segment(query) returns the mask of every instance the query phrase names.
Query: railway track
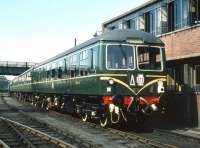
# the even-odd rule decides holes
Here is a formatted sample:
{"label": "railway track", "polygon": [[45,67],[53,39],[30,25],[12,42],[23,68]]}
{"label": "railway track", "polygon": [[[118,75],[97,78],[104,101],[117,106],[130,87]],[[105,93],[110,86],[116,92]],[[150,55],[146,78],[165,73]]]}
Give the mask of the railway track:
{"label": "railway track", "polygon": [[41,132],[38,130],[34,129],[15,121],[2,117],[0,117],[0,127],[1,125],[0,134],[0,139],[4,142],[4,146],[9,147],[18,147],[41,148],[53,148],[57,147],[62,148],[75,148],[72,145],[63,141],[48,135],[43,132]]}
{"label": "railway track", "polygon": [[[122,129],[114,128],[110,128],[104,129],[102,128],[97,124],[90,122],[85,122],[83,126],[85,126],[85,128],[94,128],[103,130],[105,132],[109,132],[113,134],[114,135],[119,135],[121,138],[126,139],[139,141],[139,142],[145,144],[143,145],[160,148],[167,147],[165,148],[186,147],[184,148],[193,147],[200,147],[200,139],[188,136],[183,135],[169,131],[158,129],[153,128],[152,131],[153,132],[142,132],[144,131],[137,132],[139,131],[136,132],[132,130],[124,131]],[[54,114],[57,114],[57,116],[62,116],[68,118],[70,118],[70,120],[75,120],[75,122],[80,122],[78,123],[83,124],[83,122],[79,119],[68,115],[62,114],[54,111],[50,111]]]}
{"label": "railway track", "polygon": [[[10,147],[39,147],[43,148],[48,147],[46,148],[57,147],[63,147],[67,148],[80,147],[87,148],[92,147],[96,148],[101,146],[93,144],[78,138],[78,137],[73,136],[73,134],[64,132],[45,123],[43,123],[27,115],[22,111],[21,111],[14,107],[9,105],[3,98],[1,98],[2,102],[7,106],[7,109],[3,108],[5,109],[5,114],[3,110],[2,112],[1,110],[0,124],[0,138],[2,142],[2,146],[3,145]],[[12,110],[8,113],[7,113],[9,109]]]}
{"label": "railway track", "polygon": [[[200,139],[196,137],[197,138],[185,135],[170,131],[154,128],[151,129],[152,132],[139,131],[135,131],[127,129],[126,131],[123,131],[123,129],[110,128],[106,129],[106,130],[114,134],[122,135],[120,136],[122,137],[134,140],[134,139],[139,141],[142,143],[153,146],[154,147],[167,147],[172,148],[179,147],[186,148],[190,147],[193,148],[200,147]],[[98,126],[98,125],[88,122],[87,123],[88,125],[94,127]]]}
{"label": "railway track", "polygon": [[115,138],[114,137],[121,137],[119,138],[123,139],[127,141],[123,143],[127,143],[127,147],[136,141],[144,145],[144,147],[148,147],[163,148],[177,148],[177,146],[175,145],[164,143],[158,140],[152,139],[153,138],[148,138],[144,136],[141,136],[136,133],[132,132],[125,132],[121,130],[113,128],[105,128],[107,129],[102,128],[97,124],[90,122],[83,122],[77,118],[63,114],[57,113],[59,112],[51,111],[50,111],[51,113],[61,116],[65,117],[63,118],[68,118],[68,120],[73,120],[77,123],[82,124],[82,126],[80,127],[86,128],[90,128],[94,129],[101,130],[101,131],[106,133],[107,132],[112,133],[110,134],[114,136],[111,138],[111,140]]}
{"label": "railway track", "polygon": [[[186,135],[171,131],[155,128],[153,128],[153,134],[152,138],[155,138],[153,139],[159,138],[161,139],[161,143],[162,142],[166,140],[166,138],[164,140],[164,136],[165,137],[169,137],[168,139],[170,139],[171,143],[173,143],[179,147],[186,147],[184,148],[193,147],[200,147],[200,139],[196,137],[193,137]],[[145,134],[142,135],[145,137],[149,137],[149,135]],[[159,137],[163,137],[163,138],[161,138]]]}
{"label": "railway track", "polygon": [[[129,140],[129,142],[137,141],[145,145],[146,146],[157,148],[177,148],[177,146],[161,142],[160,141],[145,137],[132,132],[125,132],[121,130],[113,128],[108,128],[104,129],[101,129],[105,131],[103,132],[110,132],[112,135],[119,136],[123,139]],[[98,125],[90,122],[86,122],[87,125],[94,128],[102,128]]]}
{"label": "railway track", "polygon": [[[157,129],[151,129],[154,131],[150,133],[140,132],[135,132],[132,130],[128,131],[124,131],[120,129],[112,128],[102,129],[99,125],[92,122],[88,122],[84,123],[79,119],[67,114],[62,114],[58,112],[53,111],[49,111],[49,114],[61,118],[65,118],[68,120],[73,121],[76,125],[91,131],[98,133],[105,133],[108,137],[108,139],[112,140],[114,142],[118,142],[116,141],[120,139],[121,143],[124,143],[124,147],[131,147],[137,142],[141,143],[141,147],[154,147],[161,148],[166,147],[164,148],[187,147],[200,147],[200,140],[195,138],[182,136],[178,134],[172,133],[169,131],[165,131]],[[111,134],[106,134],[107,133],[109,133]],[[109,135],[113,135],[111,136],[110,137]]]}

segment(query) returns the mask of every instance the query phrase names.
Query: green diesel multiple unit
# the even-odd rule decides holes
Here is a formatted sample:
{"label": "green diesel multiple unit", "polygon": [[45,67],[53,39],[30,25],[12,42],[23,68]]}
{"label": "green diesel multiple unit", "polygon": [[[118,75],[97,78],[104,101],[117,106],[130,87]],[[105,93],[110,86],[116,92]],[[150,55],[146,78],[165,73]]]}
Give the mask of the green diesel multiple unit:
{"label": "green diesel multiple unit", "polygon": [[89,40],[50,59],[49,59],[30,69],[14,79],[10,84],[10,90],[11,94],[15,95],[21,99],[25,99],[32,102],[33,104],[38,105],[47,109],[53,108],[65,110],[71,112],[75,112],[81,115],[83,122],[91,118],[99,119],[101,126],[105,127],[112,123],[112,125],[121,121],[126,121],[130,118],[145,116],[157,110],[160,102],[161,96],[164,92],[164,88],[166,80],[165,67],[165,53],[163,41],[145,32],[126,29],[128,30],[118,30],[110,31]]}

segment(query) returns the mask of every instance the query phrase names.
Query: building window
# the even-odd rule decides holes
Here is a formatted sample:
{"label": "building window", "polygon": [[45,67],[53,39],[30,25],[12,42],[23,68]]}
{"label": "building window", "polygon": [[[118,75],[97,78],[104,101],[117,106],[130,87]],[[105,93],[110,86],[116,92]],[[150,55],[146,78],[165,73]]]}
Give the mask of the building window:
{"label": "building window", "polygon": [[145,19],[145,31],[150,33],[154,35],[157,35],[161,33],[161,28],[160,30],[161,24],[161,12],[160,8],[156,8],[158,9],[155,9],[145,13],[144,15]]}
{"label": "building window", "polygon": [[194,89],[196,92],[200,92],[200,65],[196,65],[195,68],[194,78],[195,84]]}
{"label": "building window", "polygon": [[131,21],[130,19],[130,27],[135,30],[137,30],[137,23],[136,19],[132,19]]}
{"label": "building window", "polygon": [[161,30],[161,24],[162,20],[161,15],[161,7],[160,7],[156,9],[155,10],[155,32],[154,30],[155,34],[154,32],[155,35],[160,35],[162,33]]}
{"label": "building window", "polygon": [[146,12],[144,15],[145,23],[145,32],[150,32],[150,12]]}
{"label": "building window", "polygon": [[182,3],[182,0],[176,0],[175,3],[175,9],[174,7],[175,11],[174,9],[175,13],[175,29],[180,29],[182,26],[182,17],[181,19],[182,15],[181,12],[182,14],[182,5],[181,7]]}
{"label": "building window", "polygon": [[[178,67],[174,67],[168,66],[167,71],[167,89],[171,91],[178,92],[176,93],[181,93],[183,91],[184,81],[184,69],[182,65]],[[174,66],[174,63],[170,63],[173,64]]]}
{"label": "building window", "polygon": [[189,4],[188,0],[182,0],[182,27],[188,26],[189,24]]}
{"label": "building window", "polygon": [[131,20],[127,20],[129,21],[126,21],[127,29],[130,29],[131,27]]}
{"label": "building window", "polygon": [[119,29],[130,29],[131,27],[130,20],[127,21],[123,20],[123,21],[119,23]]}
{"label": "building window", "polygon": [[156,35],[156,26],[158,23],[156,17],[156,9],[155,9],[151,11],[150,12],[150,32],[151,34]]}
{"label": "building window", "polygon": [[160,29],[161,33],[166,33],[168,30],[168,15],[167,17],[168,14],[167,9],[168,11],[167,6],[167,4],[165,3],[163,3],[161,9],[161,13],[160,11],[161,15],[160,13],[161,17],[161,31]]}
{"label": "building window", "polygon": [[175,82],[176,87],[176,91],[179,92],[183,91],[182,90],[182,88],[184,84],[184,67],[182,66],[178,66],[180,67],[176,67],[175,70],[175,80],[176,84]]}
{"label": "building window", "polygon": [[197,66],[196,67],[196,84],[200,85],[200,65],[199,65]]}
{"label": "building window", "polygon": [[123,29],[130,29],[131,27],[130,20],[126,21],[124,21],[123,24]]}
{"label": "building window", "polygon": [[174,1],[173,1],[169,3],[168,4],[168,31],[173,31],[175,26],[174,27],[175,22],[174,24],[175,20],[175,19],[174,15],[175,17],[174,9]]}
{"label": "building window", "polygon": [[175,91],[175,72],[173,68],[169,67],[167,69],[167,90],[174,91]]}
{"label": "building window", "polygon": [[140,15],[138,19],[138,26],[139,30],[144,31],[145,31],[145,24],[144,15]]}
{"label": "building window", "polygon": [[197,6],[198,10],[197,12],[198,18],[197,20],[200,21],[200,0],[198,0],[197,4],[198,8]]}
{"label": "building window", "polygon": [[191,24],[195,24],[197,20],[198,22],[200,19],[200,0],[190,0],[190,20]]}
{"label": "building window", "polygon": [[123,22],[120,22],[118,26],[119,29],[123,29]]}
{"label": "building window", "polygon": [[112,26],[108,27],[108,30],[112,30],[117,29],[116,26]]}

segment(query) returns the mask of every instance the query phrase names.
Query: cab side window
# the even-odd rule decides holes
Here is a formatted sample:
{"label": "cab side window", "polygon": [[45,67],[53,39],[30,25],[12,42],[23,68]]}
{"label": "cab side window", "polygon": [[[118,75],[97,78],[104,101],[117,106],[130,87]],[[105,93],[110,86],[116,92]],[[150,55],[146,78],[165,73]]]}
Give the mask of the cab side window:
{"label": "cab side window", "polygon": [[97,54],[98,50],[98,46],[95,47],[90,49],[91,51],[91,62],[90,73],[93,73],[91,74],[96,73],[98,58],[97,56],[98,52]]}

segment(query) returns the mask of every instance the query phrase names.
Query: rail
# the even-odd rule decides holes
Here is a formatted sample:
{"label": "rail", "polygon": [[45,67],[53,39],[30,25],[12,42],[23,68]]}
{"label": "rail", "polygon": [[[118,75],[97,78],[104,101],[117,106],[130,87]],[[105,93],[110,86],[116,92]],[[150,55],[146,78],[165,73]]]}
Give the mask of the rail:
{"label": "rail", "polygon": [[[54,137],[52,137],[42,132],[27,126],[12,120],[4,118],[5,117],[0,117],[0,119],[4,121],[11,127],[17,131],[13,125],[17,126],[24,131],[26,131],[31,134],[35,136],[39,137],[44,140],[45,140],[50,143],[54,144],[58,147],[67,148],[73,148],[75,147],[70,144],[58,139]],[[20,137],[23,137],[23,140],[24,138],[26,142],[26,144],[27,142],[30,147],[34,147],[30,141],[26,139],[26,137],[24,137],[18,130],[18,135],[19,133]]]}
{"label": "rail", "polygon": [[136,140],[144,144],[145,144],[158,148],[177,148],[176,146],[168,144],[162,143],[158,141],[150,139],[140,136],[136,135],[136,134],[124,132],[116,129],[110,128],[109,127],[109,132],[114,133],[112,134],[117,134],[125,138],[133,140]]}
{"label": "rail", "polygon": [[0,148],[11,148],[9,146],[0,139]]}
{"label": "rail", "polygon": [[[91,143],[92,142],[81,138],[74,135],[70,132],[67,132],[63,130],[59,129],[44,122],[42,122],[34,118],[16,107],[9,104],[4,98],[5,97],[0,97],[0,99],[2,102],[2,103],[6,105],[9,110],[11,110],[15,112],[15,116],[9,116],[9,114],[4,115],[3,118],[8,119],[23,125],[28,127],[34,130],[32,130],[26,129],[28,128],[23,129],[23,128],[17,125],[18,128],[23,135],[24,132],[26,136],[27,134],[25,133],[29,133],[34,136],[35,136],[40,139],[44,137],[44,140],[40,142],[44,142],[46,139],[46,142],[51,143],[54,145],[56,145],[58,147],[63,147],[62,144],[63,143],[59,143],[56,139],[60,140],[62,142],[63,141],[68,143],[74,147],[77,147],[92,148],[90,147],[97,148],[101,146]],[[32,131],[35,130],[40,132],[36,132]],[[45,135],[49,136],[50,137],[46,137]],[[42,132],[42,136],[41,134]]]}

